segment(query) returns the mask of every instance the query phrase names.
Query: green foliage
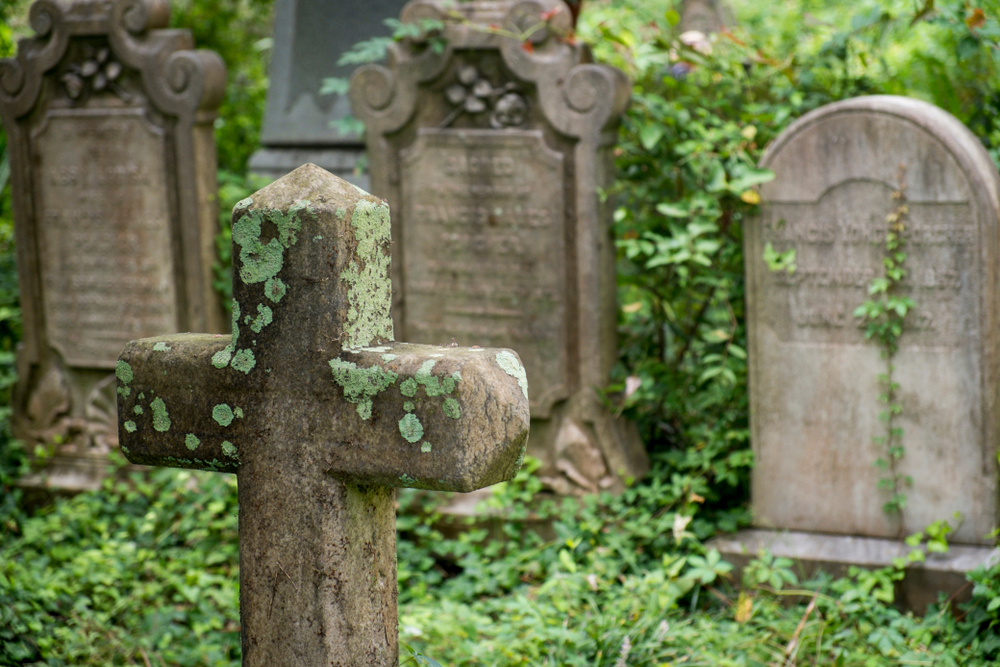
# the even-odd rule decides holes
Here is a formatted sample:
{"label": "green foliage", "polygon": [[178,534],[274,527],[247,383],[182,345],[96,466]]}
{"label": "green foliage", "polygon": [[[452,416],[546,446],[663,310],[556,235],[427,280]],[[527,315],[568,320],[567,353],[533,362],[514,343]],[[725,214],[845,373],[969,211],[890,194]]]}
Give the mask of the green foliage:
{"label": "green foliage", "polygon": [[213,50],[221,56],[227,67],[227,83],[225,97],[216,122],[216,140],[219,168],[222,173],[245,174],[247,160],[258,145],[268,85],[267,74],[268,59],[273,43],[270,36],[273,0],[171,0],[171,26],[186,28],[192,32],[197,48]]}
{"label": "green foliage", "polygon": [[0,665],[81,665],[146,664],[154,667],[236,665],[239,659],[236,497],[234,476],[163,470],[148,475],[132,473],[126,481],[106,481],[103,490],[58,501],[52,509],[30,518],[9,519],[0,540]]}

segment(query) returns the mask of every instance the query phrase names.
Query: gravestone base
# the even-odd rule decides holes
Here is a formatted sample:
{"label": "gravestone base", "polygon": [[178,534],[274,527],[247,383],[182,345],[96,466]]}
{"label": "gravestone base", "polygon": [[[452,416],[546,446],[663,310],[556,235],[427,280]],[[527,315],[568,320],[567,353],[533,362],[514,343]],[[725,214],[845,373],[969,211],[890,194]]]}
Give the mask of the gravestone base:
{"label": "gravestone base", "polygon": [[540,461],[542,466],[537,473],[547,488],[561,495],[582,495],[606,491],[621,493],[629,481],[642,478],[649,470],[648,457],[635,424],[612,414],[587,390],[565,403],[554,407],[550,416],[545,419],[533,418],[527,453]]}
{"label": "gravestone base", "polygon": [[251,173],[274,180],[282,177],[306,163],[314,164],[356,186],[367,191],[370,187],[370,180],[362,158],[366,149],[361,145],[356,146],[346,145],[338,148],[264,146],[253,153],[248,164]]}
{"label": "gravestone base", "polygon": [[[893,559],[906,556],[911,548],[900,541],[878,538],[758,529],[749,529],[713,539],[708,545],[719,550],[725,560],[733,564],[737,570],[735,574],[738,581],[740,571],[760,550],[765,549],[776,557],[789,558],[795,562],[795,573],[804,581],[820,570],[837,577],[846,576],[850,567],[873,569],[891,566]],[[905,579],[897,587],[897,603],[902,607],[923,615],[928,605],[936,602],[940,593],[944,593],[954,605],[971,598],[972,587],[965,577],[966,573],[984,565],[991,565],[1000,559],[1000,549],[971,545],[950,545],[949,552],[942,554],[927,554],[925,562],[908,566]]]}

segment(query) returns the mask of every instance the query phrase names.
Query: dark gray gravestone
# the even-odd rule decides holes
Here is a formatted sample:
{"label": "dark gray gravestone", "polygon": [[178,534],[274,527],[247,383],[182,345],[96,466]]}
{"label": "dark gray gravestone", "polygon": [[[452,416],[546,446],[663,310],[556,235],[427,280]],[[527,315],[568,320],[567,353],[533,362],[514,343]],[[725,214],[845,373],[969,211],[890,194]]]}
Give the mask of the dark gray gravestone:
{"label": "dark gray gravestone", "polygon": [[[869,565],[892,550],[880,542],[916,532],[933,522],[964,516],[951,541],[972,546],[961,564],[950,555],[930,558],[924,568],[932,574],[950,572],[956,589],[965,585],[961,572],[986,560],[990,533],[1000,522],[996,460],[1000,438],[1000,339],[997,335],[1000,307],[997,272],[1000,256],[1000,175],[978,139],[953,116],[930,104],[900,97],[875,96],[834,103],[806,115],[778,136],[762,161],[777,177],[761,189],[765,204],[760,219],[748,227],[745,238],[751,432],[755,455],[751,498],[757,527],[802,533],[783,539],[797,558]],[[893,425],[901,428],[905,452],[898,463],[900,473],[913,478],[902,517],[882,511],[891,492],[878,486],[884,474],[874,464],[886,451],[872,437],[883,434],[880,374],[887,368],[876,342],[864,340],[864,330],[852,313],[867,298],[870,281],[883,275],[882,250],[901,164],[905,167],[907,276],[901,290],[917,304],[906,320],[893,363],[902,411]],[[795,249],[797,268],[793,273],[769,271],[762,257],[767,242],[778,252]],[[933,586],[922,602],[934,599]]]}
{"label": "dark gray gravestone", "polygon": [[55,487],[92,488],[105,470],[104,458],[117,439],[113,369],[122,347],[132,338],[193,329],[224,331],[224,314],[212,286],[216,222],[213,120],[224,89],[225,66],[214,52],[195,51],[188,31],[166,30],[170,10],[166,0],[59,3],[41,0],[31,6],[30,21],[38,36],[20,42],[17,58],[0,61],[0,117],[9,138],[24,341],[18,353],[19,380],[13,406],[15,435],[30,445],[42,444],[56,450],[47,481]]}
{"label": "dark gray gravestone", "polygon": [[394,486],[466,492],[513,477],[519,469],[528,435],[529,411],[524,370],[512,350],[439,347],[393,343],[389,276],[389,206],[315,166],[307,164],[238,204],[233,213],[234,300],[233,336],[186,334],[134,341],[125,348],[117,367],[122,450],[132,462],[237,473],[239,482],[240,604],[244,667],[393,666],[398,660]]}
{"label": "dark gray gravestone", "polygon": [[277,0],[275,8],[273,53],[270,68],[270,84],[261,138],[262,148],[251,157],[250,168],[256,173],[277,178],[307,162],[316,164],[362,187],[367,187],[367,174],[355,174],[356,163],[364,150],[364,141],[360,135],[342,134],[330,124],[350,114],[350,104],[346,95],[319,94],[324,79],[330,77],[349,77],[355,66],[336,66],[339,57],[360,41],[392,33],[383,20],[397,16],[406,0]]}
{"label": "dark gray gravestone", "polygon": [[[619,119],[631,95],[627,79],[616,69],[590,63],[587,48],[559,39],[557,33],[569,30],[570,12],[562,2],[471,2],[455,5],[419,0],[409,3],[400,17],[406,23],[429,17],[448,21],[443,52],[410,41],[393,44],[389,67],[367,66],[354,73],[351,92],[355,114],[366,123],[373,191],[393,204],[394,307],[396,328],[408,339],[424,343],[478,343],[515,348],[525,361],[532,392],[532,454],[545,463],[541,473],[552,488],[567,494],[621,488],[620,478],[642,476],[648,461],[633,425],[613,417],[598,400],[593,388],[605,385],[616,357],[614,248],[610,233],[611,203],[601,201],[598,192],[612,177],[611,149]],[[539,22],[545,11],[557,11],[552,28],[533,34],[531,53],[517,40],[485,32],[486,25],[526,28]],[[450,21],[448,12],[462,12],[466,22]]]}

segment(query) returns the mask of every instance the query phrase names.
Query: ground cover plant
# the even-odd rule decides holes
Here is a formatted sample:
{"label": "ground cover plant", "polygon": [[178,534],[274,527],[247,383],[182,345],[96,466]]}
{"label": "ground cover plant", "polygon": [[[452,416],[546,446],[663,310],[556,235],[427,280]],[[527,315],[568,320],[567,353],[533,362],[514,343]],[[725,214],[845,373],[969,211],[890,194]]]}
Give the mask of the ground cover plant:
{"label": "ground cover plant", "polygon": [[[761,553],[738,581],[705,541],[714,534],[747,525],[748,476],[753,462],[748,440],[741,225],[760,202],[754,187],[770,176],[755,167],[767,143],[797,117],[829,101],[881,91],[923,97],[960,116],[998,159],[998,2],[798,0],[780,3],[733,2],[740,25],[718,36],[681,41],[673,0],[587,0],[578,30],[599,58],[623,68],[635,82],[635,96],[615,150],[620,176],[614,191],[619,258],[621,358],[608,397],[628,396],[614,407],[637,420],[654,459],[654,472],[619,496],[557,501],[542,494],[530,460],[516,480],[499,486],[489,506],[498,519],[454,534],[437,514],[440,495],[408,491],[400,493],[398,554],[401,662],[449,665],[992,665],[1000,661],[1000,567],[971,574],[972,602],[955,606],[944,599],[920,617],[893,608],[894,588],[904,566],[804,582],[790,562]],[[5,435],[0,451],[0,665],[239,665],[236,499],[234,476],[167,470],[107,482],[103,491],[72,497],[31,515],[18,508],[13,480],[25,467],[23,452]],[[220,50],[229,65],[232,91],[218,127],[221,215],[254,188],[244,168],[261,121],[270,3],[193,1],[175,4],[174,24],[195,28],[199,46]],[[13,373],[13,348],[19,335],[9,195],[0,198],[0,376],[0,403],[6,406]],[[228,288],[228,238],[225,224],[220,239],[219,288]],[[0,46],[10,54],[13,20],[0,26]],[[235,21],[254,35],[246,40],[224,30]],[[795,257],[771,256],[773,267],[786,270]]]}

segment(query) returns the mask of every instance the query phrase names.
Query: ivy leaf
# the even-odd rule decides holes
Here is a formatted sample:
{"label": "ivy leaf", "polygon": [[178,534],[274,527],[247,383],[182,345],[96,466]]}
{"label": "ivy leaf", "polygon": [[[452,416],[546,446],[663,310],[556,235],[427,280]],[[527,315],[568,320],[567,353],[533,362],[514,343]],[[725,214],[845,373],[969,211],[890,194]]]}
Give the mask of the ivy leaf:
{"label": "ivy leaf", "polygon": [[640,141],[643,147],[648,151],[652,150],[659,142],[664,135],[664,130],[661,124],[655,123],[646,123],[640,131]]}

